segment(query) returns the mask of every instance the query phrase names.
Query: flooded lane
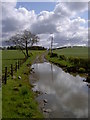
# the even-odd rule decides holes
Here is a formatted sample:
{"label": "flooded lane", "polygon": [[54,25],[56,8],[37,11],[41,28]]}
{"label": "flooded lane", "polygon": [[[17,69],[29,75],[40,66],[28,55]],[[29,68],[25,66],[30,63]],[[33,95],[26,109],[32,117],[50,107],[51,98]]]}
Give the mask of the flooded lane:
{"label": "flooded lane", "polygon": [[32,68],[34,68],[34,78],[32,79],[36,79],[34,83],[32,83],[36,86],[32,89],[35,91],[39,91],[43,92],[43,94],[37,97],[38,102],[40,102],[44,100],[45,99],[47,100],[47,104],[43,107],[46,109],[49,109],[51,111],[48,117],[51,118],[83,118],[88,117],[88,88],[85,82],[83,82],[83,78],[77,75],[76,77],[65,72],[60,68],[55,65],[49,64],[51,63],[43,62],[45,63],[34,64],[33,63]]}

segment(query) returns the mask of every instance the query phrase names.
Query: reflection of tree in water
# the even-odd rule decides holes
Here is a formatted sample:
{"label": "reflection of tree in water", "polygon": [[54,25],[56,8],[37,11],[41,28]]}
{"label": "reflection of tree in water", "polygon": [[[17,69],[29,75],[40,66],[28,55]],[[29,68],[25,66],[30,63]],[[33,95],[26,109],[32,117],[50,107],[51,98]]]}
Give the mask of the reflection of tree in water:
{"label": "reflection of tree in water", "polygon": [[53,82],[53,66],[51,62],[51,79]]}

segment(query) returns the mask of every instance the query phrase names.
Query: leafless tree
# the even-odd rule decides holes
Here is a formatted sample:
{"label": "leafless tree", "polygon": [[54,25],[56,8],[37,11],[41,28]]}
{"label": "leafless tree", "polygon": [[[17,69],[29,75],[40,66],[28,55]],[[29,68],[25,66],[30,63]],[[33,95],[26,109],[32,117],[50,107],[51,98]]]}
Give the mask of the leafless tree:
{"label": "leafless tree", "polygon": [[[20,33],[16,34],[9,39],[9,43],[10,42],[15,45],[16,45],[16,47],[20,48],[20,49],[23,53],[25,56],[25,57],[29,57],[28,48],[29,47],[38,42],[39,38],[38,36],[33,34],[29,31],[26,30],[22,33]],[[25,49],[25,50],[24,51],[24,49]]]}

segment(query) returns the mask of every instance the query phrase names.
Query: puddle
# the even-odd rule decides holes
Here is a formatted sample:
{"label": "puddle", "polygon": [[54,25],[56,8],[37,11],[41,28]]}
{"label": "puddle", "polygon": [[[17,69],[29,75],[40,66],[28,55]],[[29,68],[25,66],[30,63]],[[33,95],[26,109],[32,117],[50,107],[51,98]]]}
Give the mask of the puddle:
{"label": "puddle", "polygon": [[[40,91],[44,93],[40,95],[36,98],[39,103],[41,103],[45,104],[42,107],[42,109],[44,109],[46,116],[46,117],[53,118],[87,118],[88,116],[88,90],[87,83],[83,82],[84,77],[80,77],[78,74],[75,78],[72,74],[71,76],[70,74],[65,72],[60,68],[55,65],[45,62],[44,63],[34,64],[33,63],[32,68],[34,68],[33,78],[32,81],[33,81],[32,83],[34,86],[33,91]],[[47,100],[47,103],[43,103],[44,102],[42,101]],[[49,114],[46,113],[48,112]]]}

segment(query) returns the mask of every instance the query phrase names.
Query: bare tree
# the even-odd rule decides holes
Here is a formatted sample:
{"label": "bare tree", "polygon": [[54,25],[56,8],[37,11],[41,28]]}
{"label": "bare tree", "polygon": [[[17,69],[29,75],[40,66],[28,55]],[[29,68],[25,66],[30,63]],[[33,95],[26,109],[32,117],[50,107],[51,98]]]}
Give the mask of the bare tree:
{"label": "bare tree", "polygon": [[[33,34],[29,31],[26,30],[22,33],[20,33],[13,36],[9,39],[9,43],[10,42],[15,45],[19,48],[20,48],[20,49],[23,53],[25,56],[25,57],[29,57],[28,48],[28,47],[33,45],[34,44],[38,42],[39,38],[38,36]],[[25,49],[25,50],[24,51],[24,49]]]}

